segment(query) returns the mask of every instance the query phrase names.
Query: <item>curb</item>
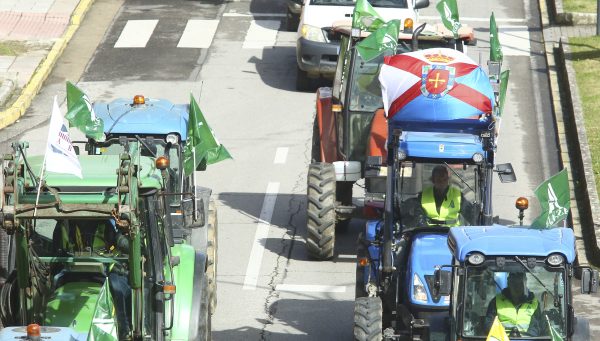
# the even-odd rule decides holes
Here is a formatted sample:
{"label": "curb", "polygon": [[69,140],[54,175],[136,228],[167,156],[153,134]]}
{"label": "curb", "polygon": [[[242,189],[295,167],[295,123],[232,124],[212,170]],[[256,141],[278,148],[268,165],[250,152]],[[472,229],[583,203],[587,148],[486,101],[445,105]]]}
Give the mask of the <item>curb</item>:
{"label": "curb", "polygon": [[50,51],[38,66],[33,75],[21,92],[17,99],[10,108],[0,112],[0,130],[12,124],[22,116],[26,112],[34,98],[49,75],[53,68],[56,62],[79,27],[85,15],[95,0],[81,0],[72,13],[70,23],[61,37],[57,39]]}

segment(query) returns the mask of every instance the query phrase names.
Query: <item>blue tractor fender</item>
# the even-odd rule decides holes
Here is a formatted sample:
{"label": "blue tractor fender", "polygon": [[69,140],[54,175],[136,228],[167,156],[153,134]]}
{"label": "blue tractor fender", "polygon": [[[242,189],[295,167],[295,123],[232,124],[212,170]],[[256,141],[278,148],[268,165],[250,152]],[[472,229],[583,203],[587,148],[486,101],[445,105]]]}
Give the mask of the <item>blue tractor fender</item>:
{"label": "blue tractor fender", "polygon": [[[435,266],[451,264],[452,260],[452,255],[447,246],[447,233],[439,232],[424,232],[415,233],[411,239],[411,246],[407,260],[406,285],[409,302],[413,305],[424,306],[434,308],[441,308],[449,306],[449,297],[435,297],[431,294],[433,285]],[[426,296],[425,298],[419,288],[420,285],[425,292]]]}

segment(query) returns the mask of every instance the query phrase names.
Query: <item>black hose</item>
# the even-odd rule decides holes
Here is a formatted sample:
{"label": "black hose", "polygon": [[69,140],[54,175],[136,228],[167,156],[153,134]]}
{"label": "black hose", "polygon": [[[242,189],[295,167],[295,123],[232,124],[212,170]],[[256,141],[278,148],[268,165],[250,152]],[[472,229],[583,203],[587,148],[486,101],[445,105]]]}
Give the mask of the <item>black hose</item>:
{"label": "black hose", "polygon": [[5,282],[0,289],[0,320],[3,326],[4,327],[17,325],[19,314],[19,295],[17,281],[17,274],[15,269],[10,274]]}

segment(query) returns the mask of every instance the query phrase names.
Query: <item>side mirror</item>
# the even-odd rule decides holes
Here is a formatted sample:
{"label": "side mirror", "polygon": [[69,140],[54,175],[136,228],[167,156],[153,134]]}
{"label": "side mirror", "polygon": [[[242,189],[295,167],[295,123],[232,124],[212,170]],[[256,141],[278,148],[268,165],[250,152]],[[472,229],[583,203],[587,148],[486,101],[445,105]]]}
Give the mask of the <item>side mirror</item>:
{"label": "side mirror", "polygon": [[503,164],[499,164],[497,165],[495,170],[498,174],[501,182],[503,183],[507,183],[516,182],[516,176],[514,172],[514,170],[511,164],[512,163],[507,163]]}
{"label": "side mirror", "polygon": [[441,268],[437,268],[434,272],[434,281],[432,290],[432,294],[434,301],[442,296],[448,296],[451,292],[451,288],[452,272],[447,270],[442,270]]}
{"label": "side mirror", "polygon": [[430,3],[429,4],[429,0],[416,0],[415,2],[414,9],[420,9],[428,7]]}
{"label": "side mirror", "polygon": [[581,275],[581,294],[588,294],[595,293],[598,291],[599,279],[599,272],[590,268],[583,268]]}

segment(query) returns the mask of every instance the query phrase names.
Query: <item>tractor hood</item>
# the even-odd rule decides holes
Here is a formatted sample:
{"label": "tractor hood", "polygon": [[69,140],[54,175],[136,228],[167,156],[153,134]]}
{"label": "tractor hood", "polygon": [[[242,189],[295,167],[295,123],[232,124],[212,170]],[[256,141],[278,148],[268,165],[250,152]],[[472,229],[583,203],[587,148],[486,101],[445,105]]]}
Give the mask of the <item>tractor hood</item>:
{"label": "tractor hood", "polygon": [[117,325],[115,311],[107,279],[104,284],[83,281],[79,282],[69,282],[57,288],[48,301],[46,312],[45,325],[52,326],[69,327],[78,335],[77,340],[84,340],[88,339],[88,333],[96,340],[117,340]]}
{"label": "tractor hood", "polygon": [[120,98],[109,103],[94,103],[94,110],[97,116],[101,118],[104,122],[104,132],[108,134],[130,134],[134,133],[142,135],[152,135],[157,136],[172,133],[176,133],[180,135],[182,141],[185,141],[187,137],[187,123],[189,115],[188,104],[176,105],[167,100],[145,98],[145,104],[139,104],[133,105],[131,99]]}
{"label": "tractor hood", "polygon": [[[447,246],[447,234],[441,233],[418,233],[413,236],[409,256],[408,263],[407,280],[406,284],[409,289],[409,295],[411,303],[417,305],[422,305],[442,308],[449,306],[449,299],[444,297],[433,299],[431,292],[431,286],[433,283],[433,277],[435,266],[442,265],[451,264],[452,260],[452,255]],[[415,282],[419,282],[424,288],[427,296],[427,300],[419,300],[415,299]],[[418,281],[414,278],[418,276]]]}

